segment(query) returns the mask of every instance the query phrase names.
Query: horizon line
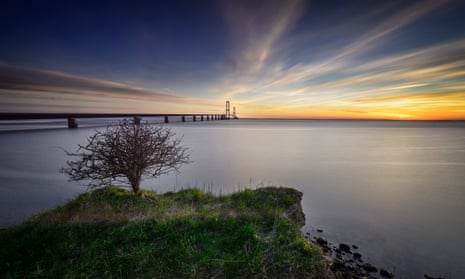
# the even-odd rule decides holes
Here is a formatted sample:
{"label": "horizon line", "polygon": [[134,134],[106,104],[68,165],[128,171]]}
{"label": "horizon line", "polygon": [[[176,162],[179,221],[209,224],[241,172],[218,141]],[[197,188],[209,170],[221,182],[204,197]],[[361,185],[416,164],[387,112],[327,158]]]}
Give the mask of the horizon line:
{"label": "horizon line", "polygon": [[256,120],[315,120],[332,121],[330,120],[339,121],[465,121],[465,119],[400,119],[378,118],[291,118],[271,117],[240,117],[237,119]]}

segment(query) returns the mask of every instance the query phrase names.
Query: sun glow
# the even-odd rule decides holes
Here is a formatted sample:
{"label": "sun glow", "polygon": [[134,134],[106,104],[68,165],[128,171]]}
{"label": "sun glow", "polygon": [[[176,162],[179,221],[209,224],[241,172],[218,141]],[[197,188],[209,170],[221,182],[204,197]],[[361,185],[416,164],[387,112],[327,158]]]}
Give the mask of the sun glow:
{"label": "sun glow", "polygon": [[311,105],[307,105],[312,102],[288,102],[287,105],[251,106],[244,104],[241,105],[241,117],[266,118],[292,118],[315,119],[380,119],[403,120],[456,120],[465,119],[465,93],[461,92],[450,92],[452,93],[432,94],[421,94],[408,96],[390,96],[349,100],[341,102],[329,102],[325,104]]}

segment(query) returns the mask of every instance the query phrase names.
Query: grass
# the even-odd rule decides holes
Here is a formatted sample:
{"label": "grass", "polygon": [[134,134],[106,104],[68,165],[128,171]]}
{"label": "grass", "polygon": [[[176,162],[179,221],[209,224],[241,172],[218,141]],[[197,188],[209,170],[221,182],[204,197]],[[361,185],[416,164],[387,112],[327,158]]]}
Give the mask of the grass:
{"label": "grass", "polygon": [[231,195],[219,197],[193,189],[159,195],[149,191],[142,191],[136,194],[116,187],[106,187],[80,196],[64,205],[33,217],[22,225],[0,231],[0,273],[5,278],[128,278],[290,278],[325,278],[326,262],[318,249],[308,244],[299,229],[304,219],[300,206],[301,192],[287,188],[265,188],[254,190],[245,190]]}

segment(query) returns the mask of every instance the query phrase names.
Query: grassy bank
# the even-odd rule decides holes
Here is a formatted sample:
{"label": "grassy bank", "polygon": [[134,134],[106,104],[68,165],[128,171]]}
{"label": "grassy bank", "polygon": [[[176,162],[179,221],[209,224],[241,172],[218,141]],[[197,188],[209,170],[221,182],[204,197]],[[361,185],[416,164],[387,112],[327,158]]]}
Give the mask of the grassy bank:
{"label": "grassy bank", "polygon": [[7,278],[39,277],[68,278],[78,277],[109,278],[135,277],[142,278],[290,278],[324,278],[326,271],[326,262],[318,249],[308,244],[299,230],[305,220],[300,206],[301,192],[287,188],[267,188],[244,191],[230,195],[219,197],[193,189],[159,195],[149,191],[143,191],[136,194],[113,186],[84,194],[64,205],[36,216],[20,226],[0,231],[0,274]]}

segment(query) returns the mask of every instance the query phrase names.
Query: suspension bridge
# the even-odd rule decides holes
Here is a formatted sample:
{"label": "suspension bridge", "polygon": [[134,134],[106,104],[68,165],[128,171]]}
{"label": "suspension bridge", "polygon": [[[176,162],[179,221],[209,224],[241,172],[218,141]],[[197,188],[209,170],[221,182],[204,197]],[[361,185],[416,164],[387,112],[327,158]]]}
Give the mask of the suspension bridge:
{"label": "suspension bridge", "polygon": [[161,117],[165,123],[169,123],[172,118],[180,119],[183,122],[190,121],[194,122],[199,121],[207,121],[224,120],[237,119],[237,116],[235,112],[235,106],[233,112],[232,116],[230,112],[230,102],[226,101],[226,109],[225,113],[218,114],[204,113],[177,113],[173,114],[159,113],[144,113],[140,114],[136,113],[0,113],[0,120],[29,120],[52,119],[67,119],[68,128],[79,128],[79,119],[90,118],[132,118],[135,124],[140,124],[143,117]]}

